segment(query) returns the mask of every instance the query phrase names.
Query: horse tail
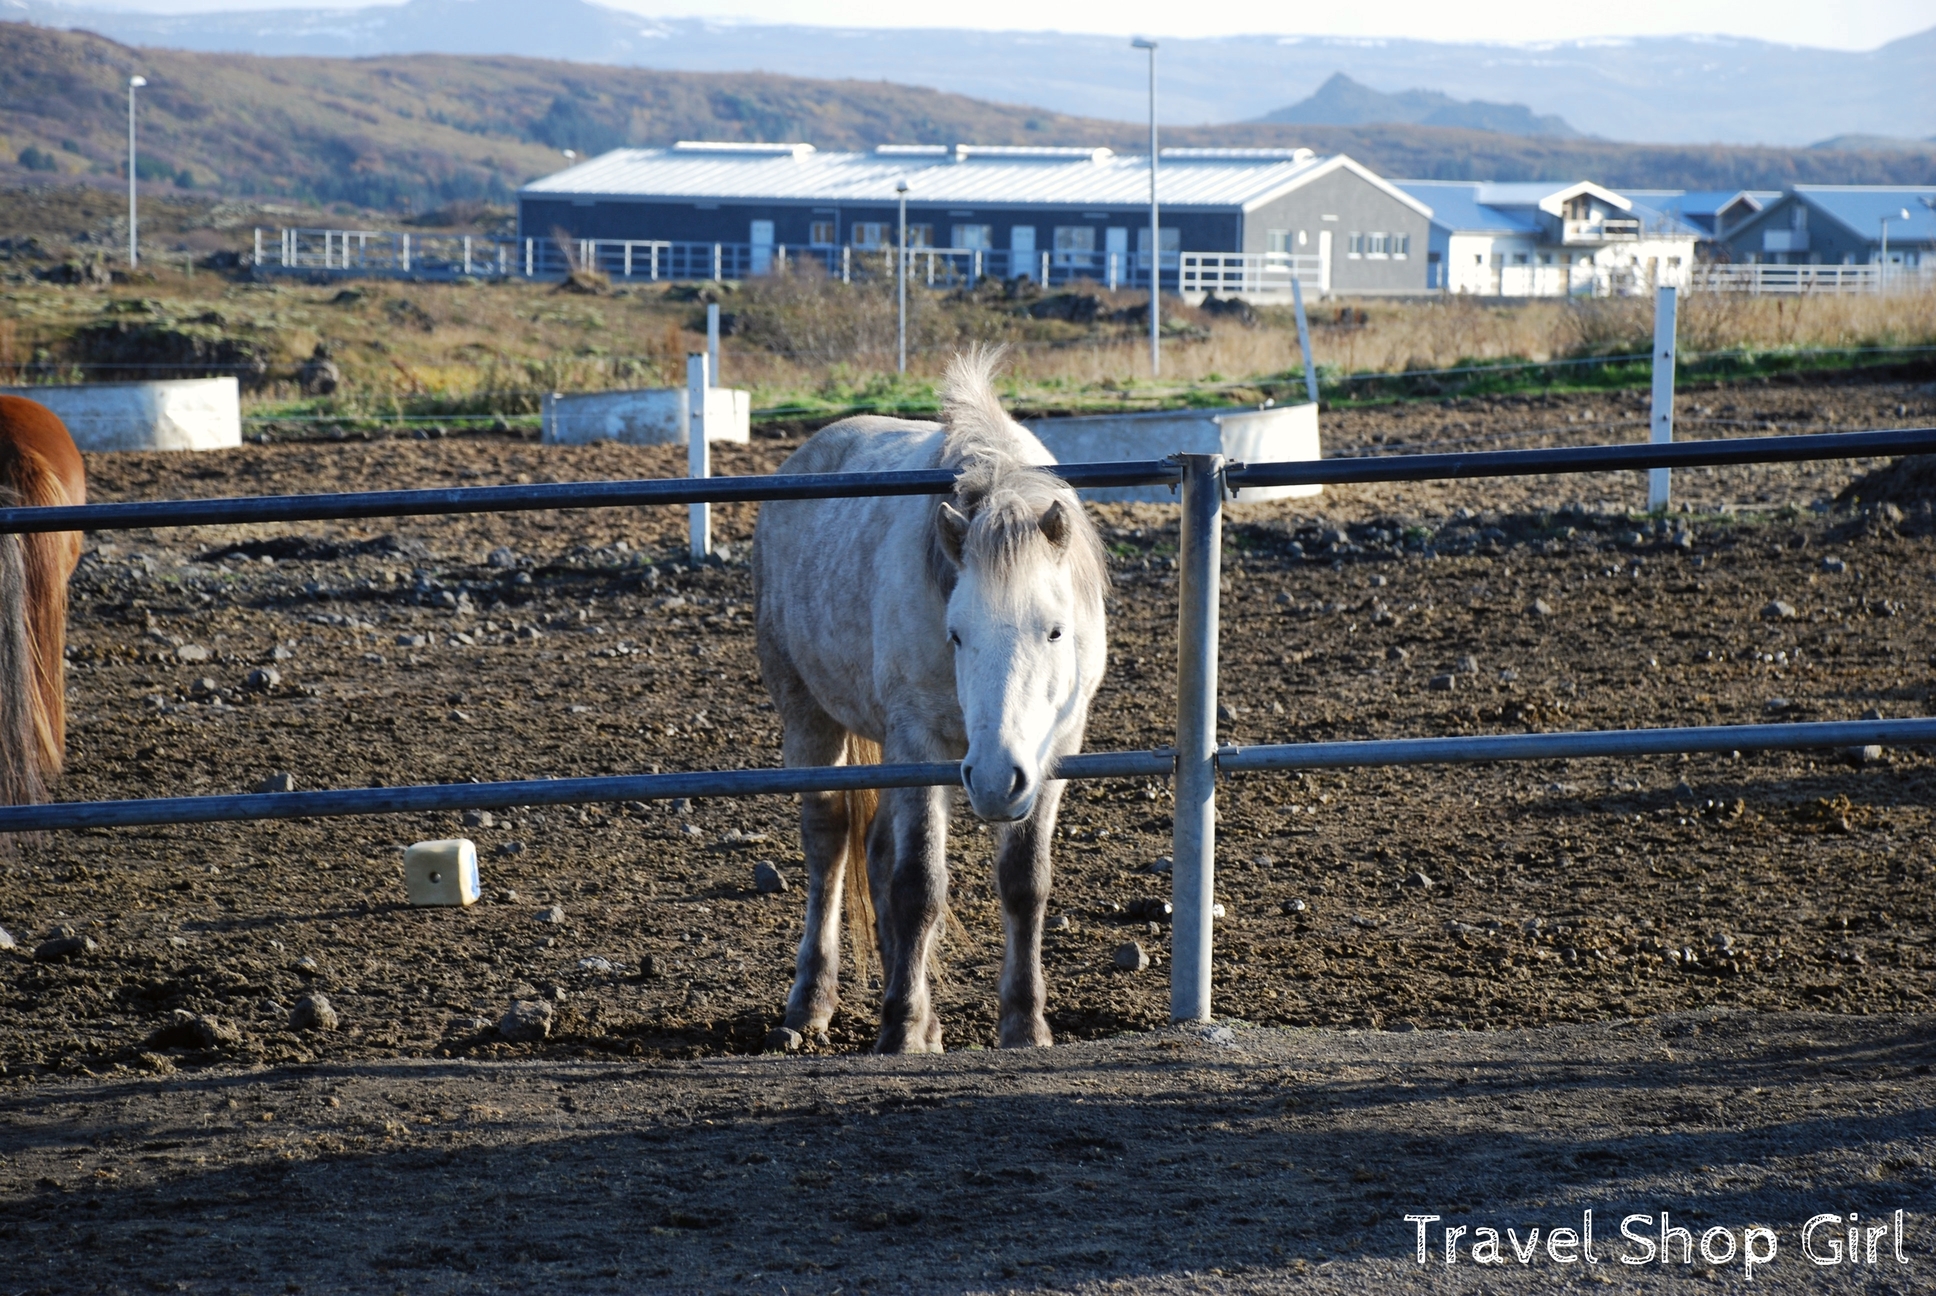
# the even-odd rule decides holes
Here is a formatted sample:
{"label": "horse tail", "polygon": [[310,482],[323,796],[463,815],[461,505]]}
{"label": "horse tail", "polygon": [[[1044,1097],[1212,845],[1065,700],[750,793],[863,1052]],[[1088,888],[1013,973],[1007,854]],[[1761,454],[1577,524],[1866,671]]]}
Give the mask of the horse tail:
{"label": "horse tail", "polygon": [[[78,532],[40,532],[8,536],[18,551],[17,558],[7,559],[6,589],[0,591],[0,612],[8,626],[8,638],[24,637],[29,679],[29,723],[43,791],[61,772],[64,761],[65,729],[65,635],[68,613],[68,581],[79,556],[82,538]],[[85,501],[72,499],[63,480],[47,460],[31,448],[20,447],[8,463],[11,490],[21,505],[32,507],[64,506]],[[5,678],[10,691],[17,685],[16,667],[9,664]],[[21,580],[17,594],[12,583],[11,570],[17,561]]]}
{"label": "horse tail", "polygon": [[[844,793],[848,830],[842,886],[848,898],[846,910],[850,939],[857,976],[866,976],[871,960],[878,952],[878,932],[867,859],[867,842],[879,805],[879,792],[874,789],[862,789]],[[883,758],[879,744],[849,733],[845,741],[843,763],[851,765],[879,764]]]}

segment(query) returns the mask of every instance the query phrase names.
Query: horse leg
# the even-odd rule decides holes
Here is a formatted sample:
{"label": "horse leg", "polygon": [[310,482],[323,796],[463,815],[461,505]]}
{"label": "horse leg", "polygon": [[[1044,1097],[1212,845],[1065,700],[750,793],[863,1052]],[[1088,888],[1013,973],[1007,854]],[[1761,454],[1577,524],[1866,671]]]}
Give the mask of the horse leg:
{"label": "horse leg", "polygon": [[883,792],[881,813],[889,819],[893,840],[892,859],[884,860],[875,887],[880,926],[884,994],[878,1052],[942,1052],[941,1026],[932,1008],[928,967],[945,911],[948,880],[945,857],[947,789],[917,788]]}
{"label": "horse leg", "polygon": [[1042,788],[1029,818],[1003,828],[997,849],[996,880],[1003,909],[1005,948],[1000,990],[999,1044],[1004,1047],[1048,1046],[1053,1040],[1044,1015],[1046,993],[1041,964],[1042,931],[1051,878],[1051,843],[1063,782],[1050,780]]}
{"label": "horse leg", "polygon": [[[801,798],[801,838],[807,873],[805,928],[797,953],[795,978],[788,997],[784,1025],[818,1042],[824,1042],[828,1026],[839,1005],[838,983],[845,854],[848,848],[849,803],[841,793],[806,793]],[[783,758],[788,767],[830,765],[840,762],[846,733],[817,706],[794,695],[784,710]]]}

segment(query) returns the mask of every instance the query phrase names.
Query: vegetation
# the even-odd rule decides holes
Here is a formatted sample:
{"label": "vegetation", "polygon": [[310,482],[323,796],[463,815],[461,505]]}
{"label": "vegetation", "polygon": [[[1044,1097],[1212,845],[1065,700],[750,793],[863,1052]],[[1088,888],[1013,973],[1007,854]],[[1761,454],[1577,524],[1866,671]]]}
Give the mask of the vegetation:
{"label": "vegetation", "polygon": [[[1142,125],[1082,118],[886,83],[817,80],[760,73],[678,73],[506,57],[404,56],[358,59],[283,58],[131,48],[91,34],[0,22],[0,179],[87,178],[101,184],[124,174],[126,77],[143,74],[140,172],[147,181],[180,191],[304,201],[414,214],[458,200],[506,200],[521,183],[560,168],[563,148],[587,154],[622,145],[664,145],[682,137],[740,140],[805,139],[823,148],[866,148],[882,142],[1098,144],[1133,150],[1145,139]],[[1597,140],[1537,138],[1425,125],[1243,124],[1166,129],[1165,141],[1177,145],[1298,146],[1349,153],[1382,174],[1423,178],[1592,179],[1615,185],[1696,188],[1773,187],[1795,182],[1936,183],[1936,144],[1901,150],[1838,150],[1620,144]]]}
{"label": "vegetation", "polygon": [[[233,373],[243,382],[248,416],[288,426],[430,420],[530,418],[545,391],[681,385],[686,355],[701,348],[707,299],[722,305],[725,381],[751,390],[762,421],[804,424],[862,409],[916,413],[934,409],[934,383],[949,355],[973,341],[1010,347],[1009,398],[1022,410],[1058,412],[1303,399],[1302,368],[1289,309],[1165,305],[1164,381],[1148,381],[1144,298],[1088,286],[1043,295],[1027,284],[985,282],[976,289],[914,287],[910,294],[910,373],[895,372],[896,311],[891,282],[876,275],[845,285],[809,271],[737,283],[565,287],[533,283],[264,282],[187,267],[187,258],[116,282],[58,283],[43,277],[56,262],[47,257],[0,276],[0,381],[57,381],[164,374]],[[1335,402],[1547,388],[1645,385],[1651,308],[1644,299],[1514,301],[1454,298],[1422,302],[1371,301],[1315,303],[1310,325],[1326,398]],[[1692,294],[1681,304],[1681,359],[1689,372],[1722,378],[1928,357],[1936,347],[1936,296],[1751,299]]]}

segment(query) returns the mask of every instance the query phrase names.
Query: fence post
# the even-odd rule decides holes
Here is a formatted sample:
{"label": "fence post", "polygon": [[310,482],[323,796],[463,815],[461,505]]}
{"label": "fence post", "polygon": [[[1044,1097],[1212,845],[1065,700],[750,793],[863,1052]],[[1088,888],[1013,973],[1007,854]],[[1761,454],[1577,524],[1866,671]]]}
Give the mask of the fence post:
{"label": "fence post", "polygon": [[263,256],[263,243],[261,227],[254,227],[254,249],[252,266],[261,267]]}
{"label": "fence post", "polygon": [[[410,237],[408,233],[404,233],[401,237],[402,270],[407,274],[410,270]],[[466,243],[466,270],[468,273],[468,237]]]}
{"label": "fence post", "polygon": [[[1673,406],[1675,386],[1675,360],[1677,292],[1674,286],[1663,286],[1656,289],[1656,312],[1654,330],[1650,442],[1657,445],[1672,443],[1673,438]],[[1648,507],[1650,511],[1664,511],[1671,503],[1671,468],[1649,469],[1649,492]]]}
{"label": "fence post", "polygon": [[530,278],[534,276],[534,239],[527,237],[524,241],[524,269],[525,277]]}
{"label": "fence post", "polygon": [[1171,1006],[1172,1021],[1201,1021],[1211,1016],[1212,909],[1214,888],[1216,743],[1222,496],[1224,488],[1224,458],[1220,455],[1178,455],[1183,470],[1179,549],[1178,698],[1174,792]]}
{"label": "fence post", "polygon": [[707,304],[706,317],[707,357],[708,362],[707,379],[707,387],[717,387],[720,382],[720,313],[719,306],[716,302]]}
{"label": "fence post", "polygon": [[712,279],[716,282],[721,280],[722,245],[716,242],[713,247]]}
{"label": "fence post", "polygon": [[1315,406],[1319,401],[1319,381],[1314,362],[1307,317],[1296,267],[1293,262],[1291,282],[1297,335],[1301,353],[1308,399]]}
{"label": "fence post", "polygon": [[[710,451],[707,426],[709,375],[707,355],[689,353],[687,366],[689,418],[688,475],[694,478],[710,477]],[[710,556],[710,503],[689,503],[690,556],[693,563],[702,563]]]}
{"label": "fence post", "polygon": [[1050,254],[1045,251],[1040,254],[1041,285],[1044,290],[1048,289],[1050,276]]}
{"label": "fence post", "polygon": [[851,245],[844,245],[841,250],[841,276],[843,284],[851,283]]}

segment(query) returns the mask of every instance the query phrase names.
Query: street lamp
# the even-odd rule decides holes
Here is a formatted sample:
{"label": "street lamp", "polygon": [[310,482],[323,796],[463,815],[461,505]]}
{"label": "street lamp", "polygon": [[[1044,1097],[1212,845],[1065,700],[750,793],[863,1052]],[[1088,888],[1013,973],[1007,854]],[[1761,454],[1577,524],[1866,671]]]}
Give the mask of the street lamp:
{"label": "street lamp", "polygon": [[1151,269],[1149,314],[1149,337],[1151,372],[1153,380],[1158,374],[1160,367],[1159,326],[1160,261],[1161,245],[1157,187],[1158,151],[1156,87],[1156,60],[1157,42],[1144,38],[1135,38],[1131,48],[1147,50],[1149,55],[1149,190]]}
{"label": "street lamp", "polygon": [[136,143],[135,91],[147,85],[145,78],[135,74],[128,80],[128,193],[129,215],[129,265],[131,269],[138,266]]}
{"label": "street lamp", "polygon": [[[1880,218],[1881,232],[1880,249],[1878,267],[1878,285],[1887,273],[1887,227],[1891,217],[1886,215]],[[1906,208],[1902,208],[1894,218],[1907,222],[1910,218],[1910,214]]]}
{"label": "street lamp", "polygon": [[898,371],[904,375],[907,370],[907,301],[906,282],[907,260],[907,194],[910,187],[904,178],[897,181],[896,188],[899,206],[897,250],[898,348]]}

